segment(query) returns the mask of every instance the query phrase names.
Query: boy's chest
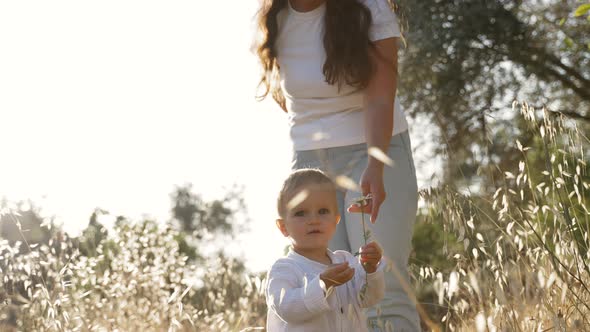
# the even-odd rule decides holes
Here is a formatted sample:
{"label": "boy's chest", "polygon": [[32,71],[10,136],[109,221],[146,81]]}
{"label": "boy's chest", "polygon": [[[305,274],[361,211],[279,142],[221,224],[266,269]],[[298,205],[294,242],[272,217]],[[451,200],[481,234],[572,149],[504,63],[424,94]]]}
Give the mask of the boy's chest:
{"label": "boy's chest", "polygon": [[[330,327],[322,331],[355,332],[366,331],[365,318],[361,308],[358,305],[352,280],[344,284],[333,288],[326,299],[331,309],[325,313],[321,320]],[[321,273],[306,273],[306,279],[311,280]],[[306,331],[314,331],[314,329],[307,329]],[[300,286],[303,287],[302,283]]]}
{"label": "boy's chest", "polygon": [[[332,309],[336,312],[347,315],[354,310],[355,304],[359,303],[356,297],[358,292],[354,289],[353,279],[344,284],[334,287],[328,291],[327,297],[327,301]],[[305,272],[299,287],[304,288],[308,280],[312,280],[320,275],[323,271]]]}

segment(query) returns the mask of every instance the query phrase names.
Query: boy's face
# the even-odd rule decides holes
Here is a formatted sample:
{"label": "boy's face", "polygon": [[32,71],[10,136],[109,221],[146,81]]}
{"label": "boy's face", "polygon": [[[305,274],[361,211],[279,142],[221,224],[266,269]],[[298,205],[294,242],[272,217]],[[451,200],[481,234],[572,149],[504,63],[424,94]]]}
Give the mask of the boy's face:
{"label": "boy's face", "polygon": [[[304,185],[288,197],[287,204],[283,218],[277,220],[277,226],[285,236],[290,238],[295,251],[302,251],[318,249],[325,250],[336,229],[336,226],[340,220],[340,216],[338,210],[335,190],[332,186],[326,185]],[[289,200],[297,199],[297,196],[305,198],[300,202],[290,209]]]}

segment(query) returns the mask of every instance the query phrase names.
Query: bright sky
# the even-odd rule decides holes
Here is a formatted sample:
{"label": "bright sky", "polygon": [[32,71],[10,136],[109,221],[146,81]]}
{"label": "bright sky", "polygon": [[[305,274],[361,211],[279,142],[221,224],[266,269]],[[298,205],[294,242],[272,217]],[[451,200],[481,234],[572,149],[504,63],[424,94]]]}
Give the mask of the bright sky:
{"label": "bright sky", "polygon": [[276,193],[279,185],[289,172],[290,154],[287,125],[283,114],[269,102],[259,103],[254,100],[258,71],[255,58],[249,51],[252,19],[258,4],[256,0],[232,1],[185,1],[122,0],[84,1],[77,0],[35,1],[0,1],[0,156],[0,195],[13,201],[30,198],[74,233],[86,227],[90,215],[97,206],[113,214],[138,219],[146,215],[164,221],[170,218],[170,194],[176,185],[192,182],[196,191],[208,199],[220,198],[234,183],[245,186],[245,198],[252,223],[250,232],[240,237],[239,244],[251,270],[263,270],[282,254],[286,241],[274,227]]}

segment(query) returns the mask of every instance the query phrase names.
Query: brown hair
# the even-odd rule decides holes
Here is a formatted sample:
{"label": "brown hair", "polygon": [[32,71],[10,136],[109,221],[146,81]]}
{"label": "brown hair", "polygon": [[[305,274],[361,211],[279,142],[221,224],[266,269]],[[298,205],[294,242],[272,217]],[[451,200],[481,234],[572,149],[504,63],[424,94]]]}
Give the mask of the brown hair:
{"label": "brown hair", "polygon": [[319,169],[309,168],[306,168],[293,171],[284,182],[278,196],[277,205],[279,216],[284,217],[289,200],[295,197],[296,191],[303,186],[312,184],[315,185],[327,185],[336,191],[336,186],[332,179]]}
{"label": "brown hair", "polygon": [[[327,57],[323,67],[323,72],[327,83],[340,86],[346,84],[361,89],[366,88],[375,68],[370,60],[369,49],[374,45],[369,39],[369,31],[372,21],[371,13],[368,8],[357,0],[326,0],[325,31],[323,42]],[[262,65],[263,73],[259,86],[265,86],[265,92],[257,98],[263,100],[270,92],[275,101],[286,111],[285,98],[277,82],[279,66],[277,60],[276,40],[278,35],[278,26],[277,17],[280,11],[288,6],[288,0],[262,0],[263,3],[258,13],[258,28],[262,35],[262,39],[257,47],[257,53]]]}

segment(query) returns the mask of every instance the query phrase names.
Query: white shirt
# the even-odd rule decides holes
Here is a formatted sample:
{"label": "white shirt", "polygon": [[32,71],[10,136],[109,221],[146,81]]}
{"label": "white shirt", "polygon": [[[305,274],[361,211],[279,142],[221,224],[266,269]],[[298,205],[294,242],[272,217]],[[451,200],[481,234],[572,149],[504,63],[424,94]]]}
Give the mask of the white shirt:
{"label": "white shirt", "polygon": [[[286,99],[291,138],[295,150],[299,151],[357,144],[366,142],[364,120],[364,95],[363,91],[344,84],[339,92],[338,86],[326,83],[322,68],[326,58],[323,42],[326,5],[325,2],[314,10],[306,12],[297,12],[290,5],[281,11],[278,16],[279,32],[276,45],[280,70],[280,84]],[[400,36],[397,18],[390,8],[387,0],[358,0],[370,9],[372,17],[372,25],[369,32],[369,38],[373,41]],[[392,135],[405,131],[408,127],[403,111],[397,97],[394,106],[394,126]]]}
{"label": "white shirt", "polygon": [[[367,331],[366,318],[362,309],[376,304],[383,298],[385,285],[383,268],[385,264],[381,263],[377,271],[367,275],[357,258],[345,251],[327,252],[333,264],[348,261],[351,267],[355,267],[355,275],[351,280],[344,284],[326,290],[324,285],[319,276],[328,266],[300,255],[291,250],[287,256],[276,261],[268,273],[266,291],[266,299],[268,308],[267,317],[267,332],[295,331],[308,332]],[[365,277],[368,281],[368,287],[361,300],[360,296],[361,290],[365,284]]]}

